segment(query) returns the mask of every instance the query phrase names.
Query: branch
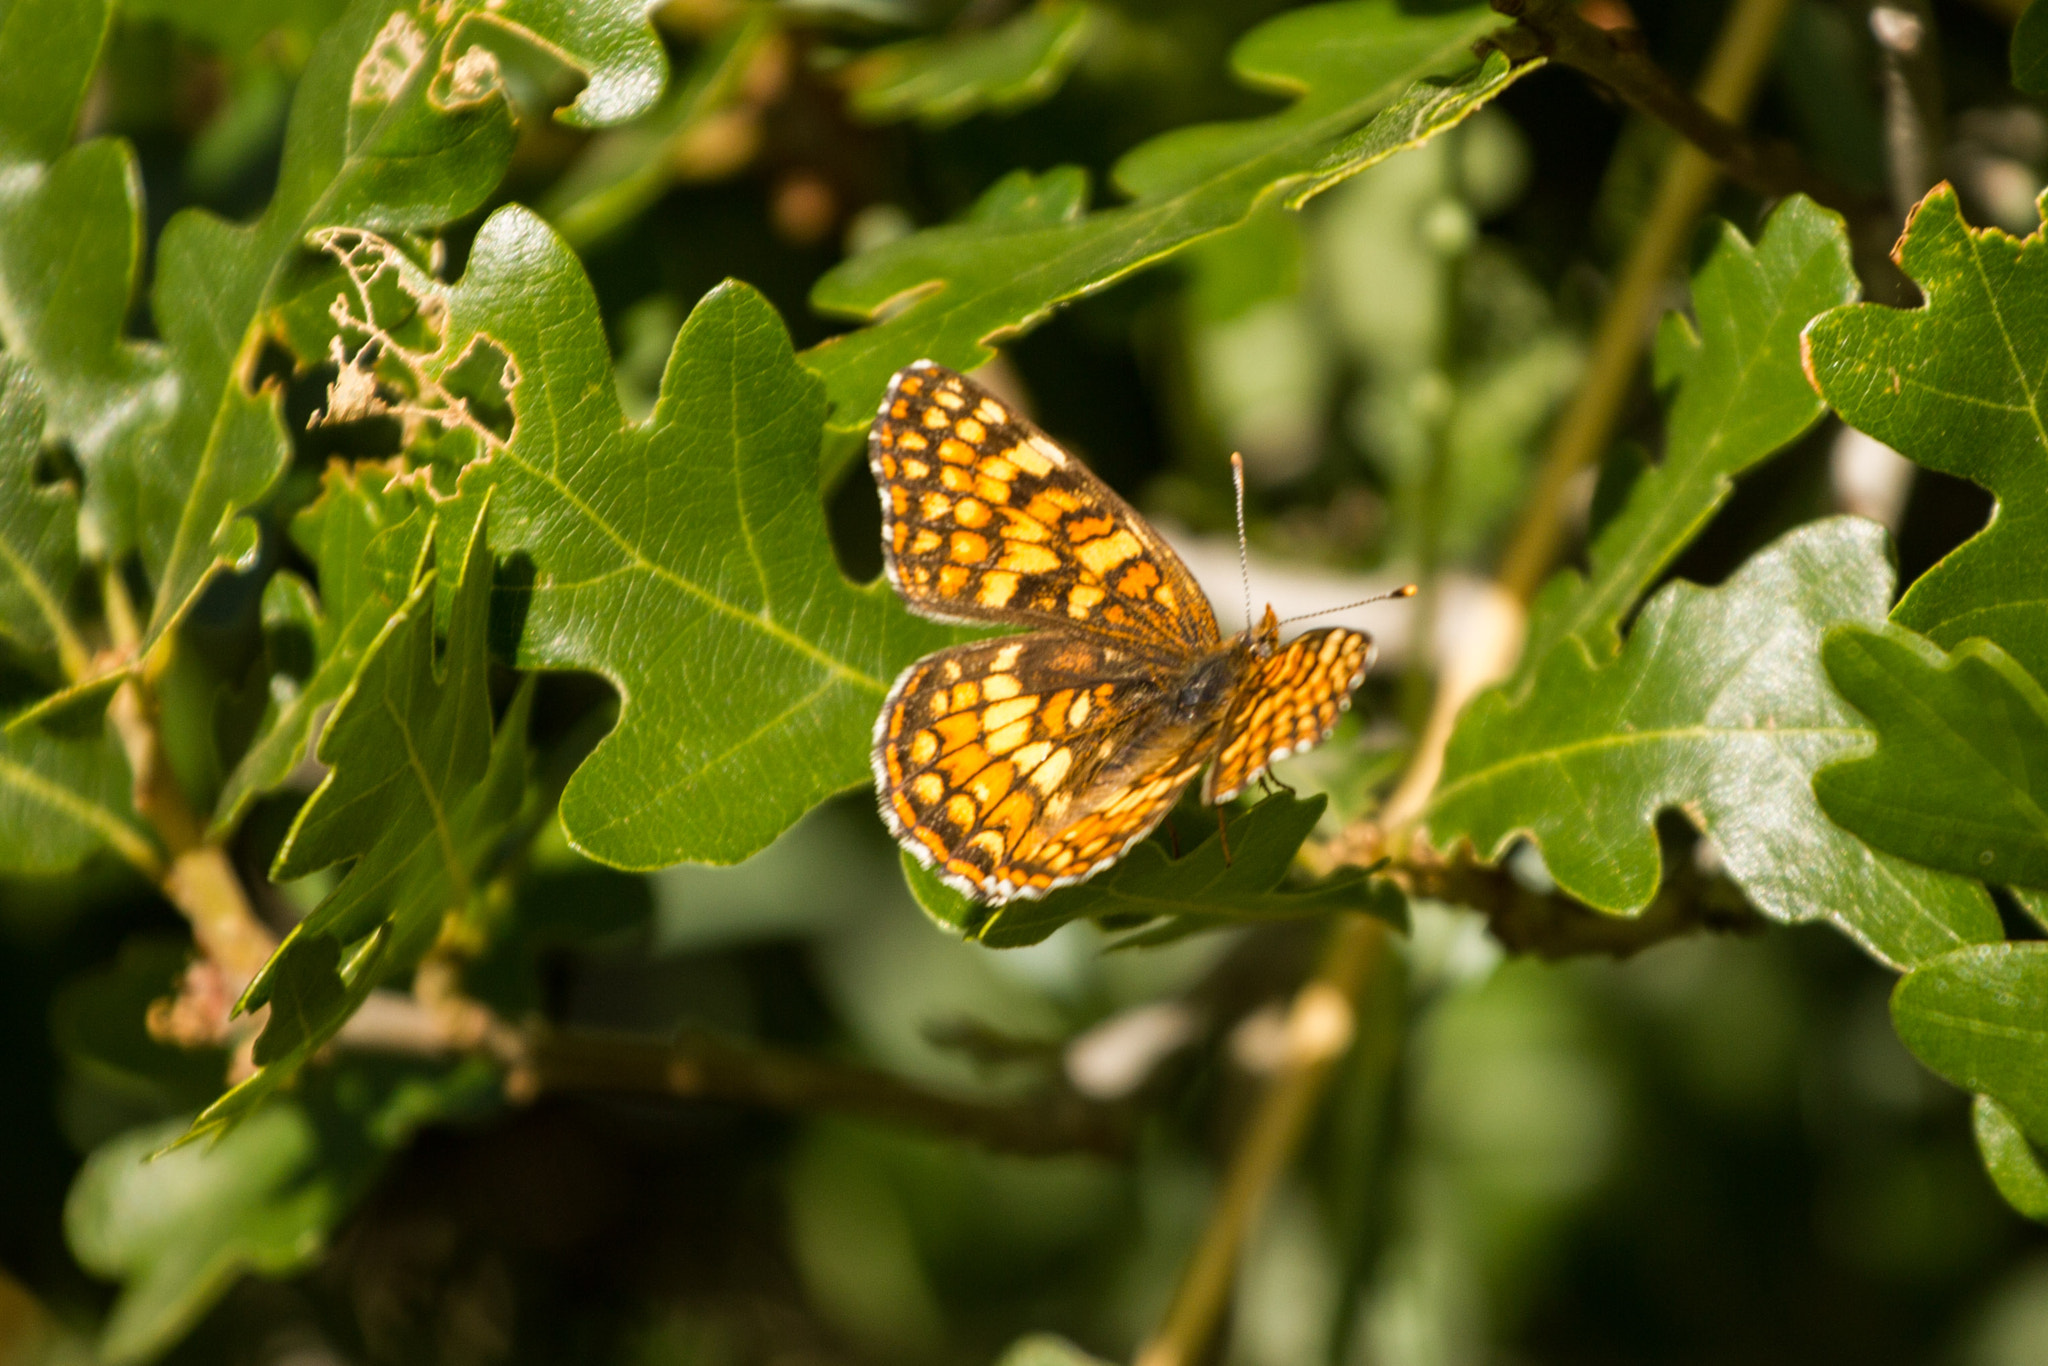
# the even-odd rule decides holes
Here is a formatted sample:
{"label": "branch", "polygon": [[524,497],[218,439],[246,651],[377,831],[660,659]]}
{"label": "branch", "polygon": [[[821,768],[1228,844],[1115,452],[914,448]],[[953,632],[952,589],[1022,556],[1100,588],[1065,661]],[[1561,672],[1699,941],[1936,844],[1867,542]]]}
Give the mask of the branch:
{"label": "branch", "polygon": [[[1493,9],[1519,22],[1493,41],[1518,62],[1540,55],[1573,68],[1612,91],[1624,103],[1673,129],[1715,162],[1727,177],[1771,199],[1801,193],[1850,215],[1868,206],[1810,170],[1790,143],[1755,138],[1730,119],[1747,103],[1747,88],[1734,100],[1715,100],[1715,78],[1710,74],[1699,98],[1688,92],[1645,53],[1639,33],[1632,29],[1606,30],[1586,21],[1567,0],[1492,0]],[[1738,27],[1733,19],[1723,34],[1748,40],[1740,60],[1760,66],[1770,55],[1786,3],[1772,0],[1768,4],[1748,6],[1752,11],[1777,10]]]}

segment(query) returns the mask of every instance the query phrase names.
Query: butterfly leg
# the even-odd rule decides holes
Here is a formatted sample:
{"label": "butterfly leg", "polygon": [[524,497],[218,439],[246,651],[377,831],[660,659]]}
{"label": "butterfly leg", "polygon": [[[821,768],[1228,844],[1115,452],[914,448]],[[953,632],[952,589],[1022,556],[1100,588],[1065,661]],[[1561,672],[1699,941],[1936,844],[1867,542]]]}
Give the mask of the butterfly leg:
{"label": "butterfly leg", "polygon": [[1275,790],[1284,791],[1291,797],[1298,799],[1298,792],[1290,785],[1279,779],[1269,771],[1261,774],[1259,781],[1269,796]]}
{"label": "butterfly leg", "polygon": [[1217,814],[1219,826],[1219,839],[1227,867],[1230,866],[1232,861],[1227,838],[1227,826],[1223,809],[1220,805],[1215,808]]}

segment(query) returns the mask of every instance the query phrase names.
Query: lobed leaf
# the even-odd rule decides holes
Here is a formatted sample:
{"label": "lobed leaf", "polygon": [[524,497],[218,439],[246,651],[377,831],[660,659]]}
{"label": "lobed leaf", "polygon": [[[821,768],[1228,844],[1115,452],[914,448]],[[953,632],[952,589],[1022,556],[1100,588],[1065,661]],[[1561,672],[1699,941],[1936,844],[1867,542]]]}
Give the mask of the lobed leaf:
{"label": "lobed leaf", "polygon": [[508,438],[462,473],[461,503],[471,509],[490,491],[493,545],[516,582],[505,591],[519,622],[515,658],[520,667],[601,672],[620,693],[619,723],[571,778],[561,801],[562,826],[578,849],[615,867],[650,868],[687,860],[728,864],[757,851],[826,795],[870,782],[867,753],[873,720],[892,677],[916,657],[958,637],[908,614],[885,582],[856,587],[839,574],[826,533],[816,466],[822,387],[798,365],[778,315],[754,290],[728,283],[700,301],[677,338],[652,415],[633,423],[620,410],[595,297],[576,259],[543,222],[516,206],[496,213],[479,233],[463,280],[445,288],[446,336],[425,371],[438,378],[477,345],[500,347],[512,362],[508,393],[516,417]]}
{"label": "lobed leaf", "polygon": [[[1058,304],[1093,291],[1242,220],[1276,195],[1296,203],[1476,110],[1536,64],[1513,66],[1498,54],[1475,64],[1472,45],[1504,22],[1484,4],[1430,13],[1409,13],[1392,0],[1350,0],[1280,15],[1247,34],[1232,55],[1237,75],[1255,86],[1300,97],[1288,109],[1258,119],[1174,130],[1136,148],[1118,163],[1113,177],[1133,202],[1088,214],[1085,173],[1074,166],[1004,177],[959,222],[935,227],[844,262],[820,280],[811,297],[815,308],[871,324],[808,350],[803,361],[826,380],[833,431],[852,434],[863,427],[894,370],[920,356],[966,371],[990,359],[994,346],[1035,326]],[[1422,80],[1461,73],[1464,79],[1429,87],[1389,114],[1388,131],[1345,142]],[[847,443],[837,442],[832,456],[848,454]]]}
{"label": "lobed leaf", "polygon": [[1856,627],[1832,630],[1824,644],[1823,661],[1836,690],[1869,721],[1878,742],[1873,752],[1829,764],[1814,775],[1815,793],[1828,816],[1873,846],[1922,864],[1993,882],[2048,888],[2048,790],[2035,790],[2034,779],[2048,775],[2048,693],[2005,652],[1988,640],[1968,640],[1951,654],[1899,627]]}
{"label": "lobed leaf", "polygon": [[0,730],[0,873],[57,873],[69,871],[98,851],[108,848],[144,872],[155,874],[162,862],[161,853],[132,805],[132,782],[126,756],[100,706],[71,708],[58,715],[17,717]]}
{"label": "lobed leaf", "polygon": [[190,1136],[224,1129],[248,1113],[333,1035],[379,983],[415,964],[434,942],[449,914],[470,906],[479,876],[519,806],[526,775],[525,735],[533,690],[523,688],[493,735],[487,639],[491,589],[486,517],[473,522],[452,598],[446,642],[437,659],[435,626],[436,572],[422,561],[412,591],[372,644],[320,737],[319,756],[331,771],[300,812],[278,853],[272,876],[285,881],[352,859],[348,872],[314,911],[298,924],[249,987],[237,1009],[271,1011],[254,1051],[259,1070],[206,1110],[195,1122]]}
{"label": "lobed leaf", "polygon": [[1800,371],[1801,334],[1813,316],[1857,297],[1858,286],[1842,219],[1797,195],[1774,211],[1754,247],[1731,224],[1720,224],[1712,250],[1691,284],[1697,331],[1679,314],[1668,318],[1657,347],[1660,372],[1679,386],[1669,414],[1663,459],[1639,477],[1621,511],[1604,527],[1589,549],[1590,575],[1564,570],[1547,584],[1533,607],[1523,672],[1538,665],[1566,637],[1576,638],[1598,661],[1620,649],[1620,627],[1628,612],[1733,493],[1735,477],[1792,443],[1826,411]]}
{"label": "lobed leaf", "polygon": [[1799,528],[1758,554],[1718,589],[1674,581],[1649,599],[1619,656],[1603,663],[1576,637],[1567,637],[1535,663],[1520,696],[1491,690],[1469,706],[1453,736],[1426,822],[1439,842],[1468,837],[1485,857],[1498,858],[1520,834],[1536,840],[1560,888],[1600,910],[1636,913],[1657,890],[1662,861],[1653,823],[1659,811],[1676,807],[1713,840],[1731,876],[1761,912],[1785,922],[1827,918],[1880,959],[1899,966],[1923,962],[1968,942],[1998,938],[2000,923],[1982,887],[1871,850],[1826,819],[1812,794],[1811,775],[1821,763],[1863,743],[1867,734],[1826,684],[1818,659],[1821,635],[1838,621],[1879,622],[1891,596],[1892,574],[1881,527],[1840,517]]}
{"label": "lobed leaf", "polygon": [[1041,0],[992,28],[888,45],[866,54],[845,72],[854,114],[867,121],[881,123],[914,117],[929,127],[944,127],[986,110],[1009,111],[1037,102],[1054,93],[1083,53],[1100,18],[1090,5],[1073,0]]}
{"label": "lobed leaf", "polygon": [[1930,193],[1915,210],[1893,255],[1926,296],[1925,305],[1909,310],[1864,303],[1832,310],[1812,322],[1806,342],[1807,368],[1816,388],[1846,421],[1924,466],[1976,482],[1992,492],[1998,504],[1989,524],[1910,586],[1891,619],[1949,649],[1971,636],[1991,639],[2037,678],[2048,672],[2048,561],[2038,552],[2048,531],[2048,405],[2042,394],[2042,376],[2048,372],[2048,241],[2039,230],[2023,239],[1965,224],[1954,189],[1945,185]]}
{"label": "lobed leaf", "polygon": [[1089,917],[1120,928],[1151,927],[1128,942],[1158,942],[1233,923],[1309,917],[1339,911],[1361,911],[1381,916],[1405,929],[1405,901],[1385,894],[1385,884],[1373,883],[1363,870],[1348,869],[1302,890],[1281,890],[1279,885],[1328,802],[1321,794],[1302,800],[1281,793],[1252,807],[1226,813],[1227,853],[1222,839],[1213,834],[1185,856],[1172,858],[1157,839],[1141,842],[1118,862],[1085,883],[1056,890],[1040,900],[1015,900],[992,910],[947,887],[906,852],[902,859],[907,881],[919,904],[941,925],[992,947],[1018,947],[1039,942],[1070,921]]}
{"label": "lobed leaf", "polygon": [[87,669],[86,651],[71,624],[64,605],[78,571],[75,488],[63,483],[40,484],[36,473],[46,415],[37,385],[27,368],[13,356],[0,354],[0,634],[31,653],[59,653],[67,675],[76,679]]}
{"label": "lobed leaf", "polygon": [[2048,1006],[2048,944],[2027,942],[1973,945],[1925,963],[1901,979],[1892,993],[1891,1010],[1896,1033],[1922,1063],[1960,1087],[1989,1096],[2034,1144],[2048,1143]]}

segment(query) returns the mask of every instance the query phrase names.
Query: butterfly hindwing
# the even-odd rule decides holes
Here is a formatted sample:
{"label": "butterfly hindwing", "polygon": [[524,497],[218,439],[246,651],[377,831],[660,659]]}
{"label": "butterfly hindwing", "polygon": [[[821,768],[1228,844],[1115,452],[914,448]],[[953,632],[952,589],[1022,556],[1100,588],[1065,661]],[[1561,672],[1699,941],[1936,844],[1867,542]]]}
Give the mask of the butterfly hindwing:
{"label": "butterfly hindwing", "polygon": [[1327,739],[1371,664],[1373,649],[1370,635],[1340,627],[1306,632],[1259,664],[1252,682],[1241,691],[1223,725],[1223,742],[1204,784],[1203,800],[1216,804],[1233,799],[1280,758],[1307,751]]}

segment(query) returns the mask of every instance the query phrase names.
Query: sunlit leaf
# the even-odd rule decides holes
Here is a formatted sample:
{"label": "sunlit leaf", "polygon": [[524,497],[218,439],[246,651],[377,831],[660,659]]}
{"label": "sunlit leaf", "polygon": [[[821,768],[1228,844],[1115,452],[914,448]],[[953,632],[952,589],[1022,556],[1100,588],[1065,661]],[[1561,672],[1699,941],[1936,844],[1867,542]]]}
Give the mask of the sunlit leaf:
{"label": "sunlit leaf", "polygon": [[[1510,67],[1498,53],[1477,64],[1471,46],[1503,21],[1484,4],[1427,14],[1408,12],[1391,0],[1352,0],[1283,14],[1245,36],[1233,54],[1233,68],[1247,83],[1300,97],[1284,111],[1242,122],[1177,129],[1138,147],[1119,162],[1113,176],[1131,203],[1087,213],[1085,174],[1074,166],[1004,177],[958,222],[932,228],[844,262],[821,280],[812,295],[816,308],[873,324],[808,350],[803,360],[826,379],[834,430],[849,433],[865,426],[891,372],[921,356],[967,371],[989,359],[995,345],[1038,324],[1056,307],[1239,222],[1276,195],[1295,203],[1477,109],[1533,66]],[[1415,83],[1464,73],[1446,86]],[[1367,125],[1385,109],[1385,127]]]}
{"label": "sunlit leaf", "polygon": [[1980,1156],[1998,1191],[2014,1209],[2037,1222],[2048,1222],[2048,1161],[2006,1110],[1988,1095],[1977,1095],[1972,1106],[1973,1128]]}
{"label": "sunlit leaf", "polygon": [[1884,628],[1846,627],[1829,633],[1823,660],[1838,692],[1860,711],[1877,734],[1873,753],[1832,763],[1815,775],[1815,792],[1830,817],[1874,846],[1929,866],[1990,881],[2048,888],[2048,713],[2048,693],[2007,654],[1987,640],[1971,640],[1947,655],[1925,639],[1894,626]]}
{"label": "sunlit leaf", "polygon": [[1924,306],[1907,310],[1865,303],[1831,311],[1813,322],[1807,341],[1814,384],[1846,421],[1926,467],[1979,483],[1998,499],[1991,523],[1910,586],[1891,618],[1948,649],[1973,636],[1992,639],[2037,678],[2048,673],[2048,559],[2038,553],[2048,534],[2048,413],[2039,380],[2048,367],[2048,242],[2039,230],[2022,240],[1997,229],[1972,229],[1964,222],[1954,189],[1943,186],[1921,201],[1896,251],[1901,266],[1927,296]]}
{"label": "sunlit leaf", "polygon": [[1780,921],[1830,920],[1880,959],[1898,965],[1917,964],[1968,942],[1998,938],[2000,922],[1981,887],[1871,850],[1824,817],[1810,789],[1814,768],[1868,740],[1855,715],[1826,685],[1820,662],[1820,636],[1838,621],[1880,622],[1894,582],[1882,528],[1844,517],[1808,525],[1778,540],[1716,589],[1673,581],[1646,602],[1618,658],[1599,662],[1576,637],[1566,637],[1536,663],[1521,696],[1491,690],[1468,707],[1452,739],[1427,822],[1436,840],[1471,839],[1483,857],[1499,857],[1519,834],[1533,837],[1560,889],[1597,908],[1630,914],[1645,907],[1660,885],[1661,857],[1653,821],[1661,810],[1678,809],[1713,841],[1729,873],[1759,910]]}
{"label": "sunlit leaf", "polygon": [[1097,16],[1089,5],[1073,0],[1041,0],[992,28],[888,45],[865,55],[846,72],[854,114],[868,121],[883,122],[914,117],[929,126],[945,126],[986,110],[1007,111],[1039,101],[1056,90],[1085,49]]}

